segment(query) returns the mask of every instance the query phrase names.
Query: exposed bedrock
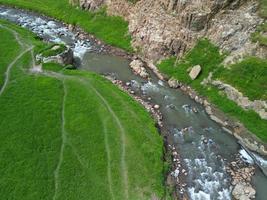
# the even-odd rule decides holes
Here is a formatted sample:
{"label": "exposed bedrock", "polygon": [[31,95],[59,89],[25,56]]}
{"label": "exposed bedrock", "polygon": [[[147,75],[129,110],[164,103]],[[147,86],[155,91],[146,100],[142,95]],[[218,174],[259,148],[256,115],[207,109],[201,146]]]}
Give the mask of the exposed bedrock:
{"label": "exposed bedrock", "polygon": [[[129,31],[133,38],[132,45],[139,53],[143,57],[150,60],[156,61],[167,56],[174,55],[179,56],[183,55],[186,51],[193,47],[197,40],[202,37],[206,37],[219,46],[222,50],[226,50],[230,52],[238,52],[236,56],[243,57],[238,54],[256,54],[257,47],[252,45],[249,40],[251,32],[254,32],[256,26],[263,21],[257,15],[258,4],[257,0],[190,0],[140,0],[133,4],[126,0],[80,0],[80,5],[85,9],[94,10],[104,4],[107,5],[107,10],[110,15],[119,15],[125,18],[129,23]],[[254,48],[247,48],[248,45]]]}

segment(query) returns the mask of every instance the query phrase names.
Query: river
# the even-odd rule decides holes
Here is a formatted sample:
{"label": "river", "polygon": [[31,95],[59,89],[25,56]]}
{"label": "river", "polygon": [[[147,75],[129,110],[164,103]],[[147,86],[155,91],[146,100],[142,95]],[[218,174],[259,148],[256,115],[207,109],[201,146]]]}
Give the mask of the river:
{"label": "river", "polygon": [[[204,107],[198,104],[181,91],[176,89],[169,88],[166,82],[160,80],[149,70],[151,79],[149,81],[141,78],[133,74],[129,66],[130,61],[124,58],[112,55],[102,53],[103,47],[94,43],[88,39],[84,40],[78,38],[76,33],[71,32],[62,24],[49,18],[21,10],[10,8],[0,6],[0,18],[6,19],[30,30],[35,33],[40,37],[51,42],[62,42],[71,47],[77,60],[79,60],[79,69],[91,71],[101,74],[111,76],[122,81],[128,85],[134,93],[150,103],[159,105],[163,118],[163,125],[162,132],[168,136],[168,140],[171,145],[174,145],[179,154],[181,161],[181,165],[184,171],[178,170],[176,175],[184,174],[185,191],[181,191],[181,194],[185,192],[191,200],[229,200],[233,198],[231,194],[233,187],[231,184],[231,178],[226,169],[229,163],[235,160],[237,156],[242,158],[248,165],[255,165],[256,169],[255,174],[252,179],[252,183],[256,190],[256,200],[266,200],[267,194],[267,178],[257,166],[253,160],[245,150],[241,148],[236,139],[211,120],[205,112]],[[257,158],[257,164],[260,164],[267,169],[267,161],[255,154],[253,159]]]}

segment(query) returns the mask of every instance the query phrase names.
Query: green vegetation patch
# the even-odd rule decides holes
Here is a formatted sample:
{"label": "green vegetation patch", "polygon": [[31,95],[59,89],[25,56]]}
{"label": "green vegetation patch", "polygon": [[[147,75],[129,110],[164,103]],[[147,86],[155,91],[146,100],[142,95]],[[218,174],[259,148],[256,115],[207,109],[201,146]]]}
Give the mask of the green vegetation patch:
{"label": "green vegetation patch", "polygon": [[[220,54],[219,49],[207,40],[200,40],[196,46],[183,58],[177,62],[175,58],[164,60],[158,65],[158,69],[169,77],[173,77],[180,81],[189,85],[201,95],[207,97],[209,101],[215,105],[229,116],[240,121],[242,123],[253,133],[265,142],[267,142],[267,125],[266,120],[262,120],[256,112],[252,111],[246,111],[244,110],[234,102],[230,100],[216,88],[212,86],[204,86],[201,84],[202,80],[208,76],[209,72],[215,72],[215,76],[227,81],[242,91],[243,91],[253,99],[259,96],[265,98],[266,92],[260,90],[262,89],[266,89],[266,84],[264,84],[264,79],[266,83],[266,61],[255,58],[250,58],[240,63],[233,66],[233,69],[229,70],[222,67],[221,64],[225,56]],[[190,79],[188,69],[198,64],[202,66],[202,71],[198,78],[193,81]],[[249,86],[253,88],[248,89]],[[255,72],[253,69],[255,66]]]}
{"label": "green vegetation patch", "polygon": [[128,32],[128,23],[120,17],[116,16],[107,16],[105,9],[103,9],[97,12],[91,12],[82,10],[74,7],[70,5],[68,0],[62,0],[58,1],[52,0],[0,0],[0,4],[10,5],[39,12],[48,16],[53,17],[66,23],[80,26],[82,28],[89,33],[94,34],[94,35],[108,44],[121,48],[128,51],[132,51],[131,44],[131,38]]}
{"label": "green vegetation patch", "polygon": [[[201,39],[197,44],[192,50],[185,55],[185,57],[180,60],[179,59],[176,63],[176,58],[172,58],[165,60],[162,61],[158,66],[159,69],[164,73],[170,77],[173,77],[187,84],[195,84],[195,83],[199,84],[204,78],[208,76],[209,72],[210,72],[217,68],[223,60],[224,56],[219,53],[219,48],[214,45],[210,43],[207,39]],[[190,77],[189,76],[189,72],[188,72],[194,65],[200,65],[202,69],[201,73],[196,80],[192,81]]]}
{"label": "green vegetation patch", "polygon": [[43,55],[41,56],[47,57],[54,56],[59,54],[67,50],[67,47],[63,44],[52,44],[50,45],[49,45],[45,48],[40,51],[39,53]]}
{"label": "green vegetation patch", "polygon": [[217,78],[235,87],[246,96],[247,96],[252,100],[262,99],[263,100],[267,100],[267,60],[264,60],[259,58],[253,57],[251,57],[246,59],[239,63],[233,65],[228,69],[226,69],[222,67],[214,74],[214,78]]}
{"label": "green vegetation patch", "polygon": [[[5,74],[6,71],[8,66],[16,56],[20,50],[20,46],[17,43],[14,35],[10,34],[9,35],[9,31],[0,27],[0,36],[1,34],[0,41],[0,50],[1,48],[0,55],[0,88],[2,87],[6,75]],[[8,46],[5,41],[9,41]],[[4,49],[5,51],[2,50]]]}
{"label": "green vegetation patch", "polygon": [[259,0],[260,4],[260,12],[259,10],[261,17],[267,18],[267,0]]}
{"label": "green vegetation patch", "polygon": [[[155,127],[155,123],[143,107],[109,81],[95,74],[82,71],[65,69],[55,64],[44,64],[45,73],[34,73],[30,70],[33,66],[31,51],[25,51],[25,47],[33,44],[36,53],[48,45],[36,39],[28,31],[0,20],[0,24],[17,32],[23,44],[22,48],[8,57],[1,57],[1,62],[8,64],[17,54],[24,52],[23,56],[10,68],[8,83],[0,97],[1,110],[0,115],[0,160],[1,164],[0,173],[0,196],[9,199],[29,200],[34,199],[102,199],[122,199],[150,199],[154,195],[160,198],[164,198],[163,174],[164,164],[162,159],[163,149],[163,142]],[[1,36],[11,40],[3,40],[1,45],[6,46],[17,43],[13,40],[13,32],[5,31],[0,26]]]}
{"label": "green vegetation patch", "polygon": [[257,42],[261,45],[267,47],[267,23],[262,23],[264,24],[259,25],[254,33],[251,34],[251,38],[252,42]]}

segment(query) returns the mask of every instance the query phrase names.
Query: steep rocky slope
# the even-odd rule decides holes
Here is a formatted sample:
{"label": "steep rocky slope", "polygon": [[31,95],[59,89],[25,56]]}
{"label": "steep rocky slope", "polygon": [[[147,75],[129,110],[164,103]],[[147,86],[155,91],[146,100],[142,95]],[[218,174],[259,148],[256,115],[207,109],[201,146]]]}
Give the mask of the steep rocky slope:
{"label": "steep rocky slope", "polygon": [[80,6],[85,9],[94,10],[105,4],[109,14],[123,16],[129,23],[129,30],[133,38],[132,44],[144,58],[155,61],[167,56],[174,55],[181,56],[188,50],[193,47],[199,38],[206,37],[222,49],[231,52],[231,56],[226,59],[227,63],[231,62],[242,57],[246,54],[252,55],[257,54],[261,56],[262,52],[258,46],[249,41],[251,33],[255,31],[256,26],[263,21],[257,14],[258,4],[257,0],[193,0],[140,0],[135,3],[125,0],[80,0]]}

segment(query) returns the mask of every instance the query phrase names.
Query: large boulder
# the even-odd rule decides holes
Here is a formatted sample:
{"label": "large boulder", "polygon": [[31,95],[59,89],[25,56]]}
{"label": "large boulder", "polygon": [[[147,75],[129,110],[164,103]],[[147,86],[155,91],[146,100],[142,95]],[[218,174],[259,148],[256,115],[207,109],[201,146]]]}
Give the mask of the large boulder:
{"label": "large boulder", "polygon": [[199,75],[202,69],[200,65],[197,65],[193,67],[190,72],[189,75],[192,80],[195,80]]}
{"label": "large boulder", "polygon": [[144,66],[144,63],[140,60],[136,59],[138,60],[133,60],[130,64],[130,66],[132,69],[134,73],[142,77],[143,78],[148,78],[149,76],[149,75]]}
{"label": "large boulder", "polygon": [[104,1],[105,0],[80,0],[79,3],[80,3],[80,7],[84,8],[82,9],[93,11],[98,9],[103,5]]}
{"label": "large boulder", "polygon": [[233,192],[232,193],[235,199],[238,200],[247,200],[254,199],[255,197],[256,192],[255,189],[254,190],[251,186],[244,184],[246,183],[238,183],[234,188]]}
{"label": "large boulder", "polygon": [[[61,65],[72,65],[74,62],[74,55],[72,50],[68,47],[67,46],[65,50],[61,51],[63,52],[56,53],[59,48],[62,48],[58,45],[55,45],[48,51],[52,52],[51,54],[47,54],[43,52],[37,55],[36,54],[36,59],[38,62],[47,63],[57,63]],[[54,51],[55,53],[55,54],[53,53]]]}

